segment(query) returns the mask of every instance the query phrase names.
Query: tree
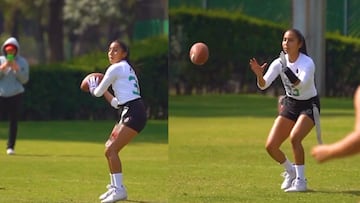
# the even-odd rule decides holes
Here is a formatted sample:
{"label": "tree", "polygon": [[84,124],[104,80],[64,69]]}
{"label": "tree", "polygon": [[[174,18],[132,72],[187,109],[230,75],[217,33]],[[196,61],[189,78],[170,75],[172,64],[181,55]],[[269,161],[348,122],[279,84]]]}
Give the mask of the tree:
{"label": "tree", "polygon": [[[48,21],[49,5],[49,0],[5,0],[0,2],[0,8],[4,14],[5,18],[4,20],[6,25],[4,31],[15,37],[19,38],[23,35],[28,35],[34,37],[35,42],[37,46],[36,53],[37,51],[37,58],[40,63],[46,63],[46,51],[45,44],[46,44],[44,35],[46,35]],[[15,16],[14,12],[18,13]]]}
{"label": "tree", "polygon": [[93,42],[97,42],[105,37],[106,42],[119,37],[130,39],[131,34],[130,29],[134,23],[135,17],[134,11],[137,0],[77,0],[79,1],[66,0],[64,8],[64,18],[67,29],[66,31],[71,45],[77,54],[98,48],[105,48],[100,45]]}
{"label": "tree", "polygon": [[50,52],[50,61],[54,62],[55,61],[60,61],[64,60],[64,53],[63,42],[64,38],[63,27],[64,25],[62,15],[63,14],[64,0],[51,0],[49,4],[49,16],[48,29],[48,33]]}
{"label": "tree", "polygon": [[37,58],[39,62],[44,63],[48,59],[52,62],[61,61],[65,59],[65,51],[64,46],[71,48],[66,50],[67,54],[70,50],[70,56],[84,53],[98,49],[102,49],[106,48],[108,42],[114,39],[119,38],[126,41],[131,41],[134,25],[136,18],[136,6],[145,4],[148,0],[56,0],[0,0],[0,13],[4,15],[5,28],[5,32],[17,37],[25,34],[34,38],[36,44]]}

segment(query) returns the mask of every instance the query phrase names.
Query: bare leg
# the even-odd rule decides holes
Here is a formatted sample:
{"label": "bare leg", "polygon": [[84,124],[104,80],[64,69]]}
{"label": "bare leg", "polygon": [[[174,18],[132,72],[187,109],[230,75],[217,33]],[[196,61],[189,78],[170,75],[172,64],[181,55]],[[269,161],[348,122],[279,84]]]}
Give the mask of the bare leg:
{"label": "bare leg", "polygon": [[314,123],[311,118],[310,118],[306,115],[300,115],[295,125],[290,134],[290,138],[292,146],[292,148],[294,156],[294,163],[297,165],[304,165],[305,160],[304,155],[304,149],[302,143],[302,141],[311,130],[313,128],[314,124]]}
{"label": "bare leg", "polygon": [[118,132],[117,135],[110,145],[105,149],[105,155],[108,161],[109,168],[111,174],[118,173],[122,173],[122,168],[121,161],[118,154],[122,148],[126,146],[138,133],[138,132],[124,125],[120,125],[117,130],[117,126],[114,127],[115,131],[113,130],[114,133]]}
{"label": "bare leg", "polygon": [[269,154],[273,159],[281,164],[281,163],[285,162],[286,158],[285,154],[279,149],[281,145],[289,135],[291,130],[295,123],[291,120],[281,116],[278,116],[275,121],[267,139],[266,144],[266,149]]}

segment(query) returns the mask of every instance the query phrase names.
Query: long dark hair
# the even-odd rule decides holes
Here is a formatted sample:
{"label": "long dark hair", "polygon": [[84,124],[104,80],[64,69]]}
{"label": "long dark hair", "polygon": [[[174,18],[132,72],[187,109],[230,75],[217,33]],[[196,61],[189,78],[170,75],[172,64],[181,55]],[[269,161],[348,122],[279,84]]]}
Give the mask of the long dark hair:
{"label": "long dark hair", "polygon": [[305,39],[302,33],[297,29],[293,28],[294,29],[290,29],[284,32],[288,32],[289,31],[295,33],[295,34],[300,42],[302,43],[302,47],[300,47],[299,51],[304,54],[307,55],[308,55],[306,45]]}

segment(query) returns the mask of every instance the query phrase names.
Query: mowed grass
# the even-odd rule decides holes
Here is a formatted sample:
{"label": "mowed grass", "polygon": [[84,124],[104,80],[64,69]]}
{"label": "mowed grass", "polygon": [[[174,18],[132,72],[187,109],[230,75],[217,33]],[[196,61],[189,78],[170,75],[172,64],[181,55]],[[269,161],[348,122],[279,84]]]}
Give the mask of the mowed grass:
{"label": "mowed grass", "polygon": [[[319,165],[310,155],[311,148],[317,144],[315,130],[311,131],[304,141],[306,165],[306,174],[309,191],[302,193],[285,193],[279,188],[283,179],[280,174],[284,169],[271,158],[265,150],[264,146],[266,138],[276,116],[276,98],[259,95],[208,95],[204,96],[169,96],[169,106],[169,202],[273,202],[318,202],[342,202],[347,203],[360,202],[360,178],[359,174],[360,162],[360,156],[356,156],[335,160]],[[340,139],[353,130],[354,118],[352,99],[338,99],[322,98],[321,122],[324,142],[331,143]],[[293,160],[290,144],[288,140],[282,145],[283,151]]]}
{"label": "mowed grass", "polygon": [[[104,153],[104,144],[114,124],[114,121],[51,121],[47,122],[19,122],[19,134],[16,147],[16,155],[9,156],[5,154],[8,124],[4,122],[0,122],[0,146],[3,146],[3,150],[0,154],[0,202],[33,203],[85,203],[100,202],[97,197],[106,190],[105,186],[109,183],[109,173]],[[167,202],[168,152],[167,121],[156,121],[150,120],[144,130],[128,145],[119,153],[123,164],[124,182],[128,191],[128,198],[130,202]]]}

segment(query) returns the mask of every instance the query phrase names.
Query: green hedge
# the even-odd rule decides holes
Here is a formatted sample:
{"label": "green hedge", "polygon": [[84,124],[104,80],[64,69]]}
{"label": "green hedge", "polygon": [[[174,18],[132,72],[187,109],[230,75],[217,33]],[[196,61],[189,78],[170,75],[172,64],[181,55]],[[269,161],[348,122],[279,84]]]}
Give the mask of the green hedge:
{"label": "green hedge", "polygon": [[[242,14],[221,10],[208,10],[193,8],[179,8],[170,10],[170,32],[171,36],[170,69],[169,75],[171,83],[170,87],[177,87],[179,93],[191,94],[196,90],[202,92],[207,91],[230,92],[235,90],[228,87],[232,80],[237,82],[240,88],[239,92],[252,92],[259,91],[256,87],[256,79],[249,67],[248,62],[250,58],[256,57],[259,63],[267,62],[268,64],[277,56],[281,49],[281,44],[283,32],[289,28],[267,21],[259,20]],[[359,62],[360,58],[354,56],[359,56],[360,44],[359,39],[351,39],[329,34],[326,37],[326,84],[327,88],[326,93],[327,96],[351,96],[360,78],[360,70],[356,67]],[[192,44],[199,41],[205,42],[208,46],[210,51],[210,57],[208,62],[201,68],[195,68],[196,66],[190,63],[188,52]],[[276,81],[275,87],[281,87],[280,81]],[[181,86],[184,91],[179,92]]]}
{"label": "green hedge", "polygon": [[360,83],[360,68],[359,70],[360,58],[357,56],[360,56],[360,39],[356,39],[347,37],[340,36],[339,34],[334,34],[328,33],[326,36],[326,96],[344,96],[346,97],[353,96],[355,89]]}
{"label": "green hedge", "polygon": [[[214,90],[223,91],[228,81],[233,78],[240,81],[240,85],[243,91],[248,91],[249,82],[254,87],[254,78],[250,71],[248,64],[250,56],[256,56],[261,63],[272,58],[267,58],[280,51],[283,28],[273,23],[262,21],[242,15],[241,13],[230,13],[227,11],[181,8],[179,9],[170,10],[170,27],[171,39],[175,41],[170,43],[174,46],[180,46],[178,52],[172,51],[170,57],[171,64],[170,65],[170,81],[177,82],[181,82],[185,84],[185,93],[191,93],[193,88],[200,88],[204,87],[209,90]],[[204,66],[204,68],[195,68],[195,65],[191,64],[188,58],[188,52],[192,44],[199,41],[205,42],[208,45],[210,53],[209,61]],[[177,85],[173,83],[170,85]]]}
{"label": "green hedge", "polygon": [[[106,52],[97,52],[84,56],[80,57],[68,62],[60,64],[55,64],[31,66],[30,75],[30,80],[26,87],[24,102],[21,117],[26,120],[73,119],[111,119],[116,117],[117,113],[103,98],[92,97],[89,93],[82,92],[79,88],[81,81],[88,73],[95,72],[104,72],[109,64]],[[167,119],[167,72],[168,62],[167,58],[168,48],[168,37],[158,37],[140,41],[130,45],[132,63],[137,71],[141,89],[141,93],[148,109],[149,118]]]}

